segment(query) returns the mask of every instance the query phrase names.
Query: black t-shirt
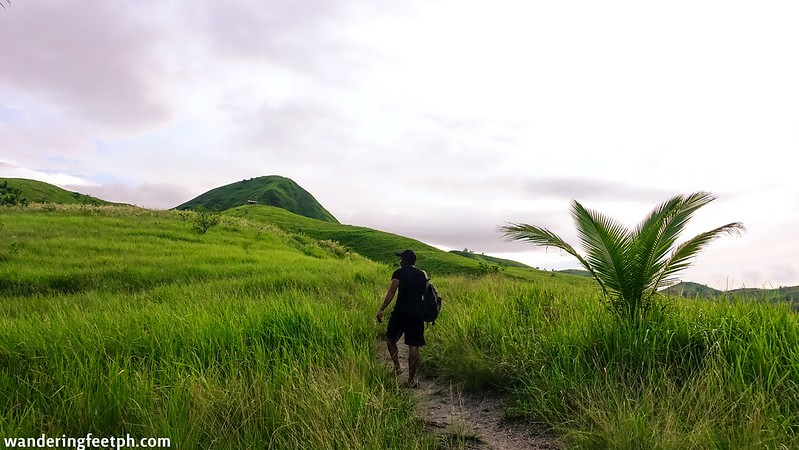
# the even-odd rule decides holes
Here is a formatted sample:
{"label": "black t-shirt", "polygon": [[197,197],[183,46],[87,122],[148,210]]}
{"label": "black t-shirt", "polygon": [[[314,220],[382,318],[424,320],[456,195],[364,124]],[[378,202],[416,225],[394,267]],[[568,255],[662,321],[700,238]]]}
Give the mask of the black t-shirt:
{"label": "black t-shirt", "polygon": [[398,268],[392,275],[392,279],[399,280],[398,296],[394,310],[404,312],[412,312],[414,307],[423,297],[427,279],[425,273],[421,270],[412,266]]}

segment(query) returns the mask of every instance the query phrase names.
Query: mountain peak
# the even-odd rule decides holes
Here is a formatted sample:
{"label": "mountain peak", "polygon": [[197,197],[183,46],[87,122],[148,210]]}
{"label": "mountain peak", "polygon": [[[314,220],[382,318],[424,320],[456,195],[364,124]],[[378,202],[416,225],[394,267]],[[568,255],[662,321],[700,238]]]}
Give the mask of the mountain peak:
{"label": "mountain peak", "polygon": [[337,219],[329,212],[308,192],[291,179],[276,175],[271,175],[247,179],[213,189],[176,207],[179,210],[196,209],[202,207],[212,211],[223,211],[235,207],[250,204],[258,204],[279,207],[303,216],[328,222],[339,223]]}

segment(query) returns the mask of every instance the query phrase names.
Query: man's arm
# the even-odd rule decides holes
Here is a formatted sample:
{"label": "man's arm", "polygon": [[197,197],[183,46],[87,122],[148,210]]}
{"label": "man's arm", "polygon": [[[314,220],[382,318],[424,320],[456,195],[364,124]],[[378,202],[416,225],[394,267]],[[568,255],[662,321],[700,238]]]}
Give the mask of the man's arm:
{"label": "man's arm", "polygon": [[390,304],[394,298],[399,285],[399,279],[392,279],[391,284],[385,296],[383,303],[380,308],[376,316],[377,322],[382,324],[382,319],[385,310]]}

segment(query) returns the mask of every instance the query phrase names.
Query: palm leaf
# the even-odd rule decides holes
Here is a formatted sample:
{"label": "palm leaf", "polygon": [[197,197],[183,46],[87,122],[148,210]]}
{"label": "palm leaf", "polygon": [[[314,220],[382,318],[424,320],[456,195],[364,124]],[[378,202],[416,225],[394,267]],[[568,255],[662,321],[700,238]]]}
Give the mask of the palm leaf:
{"label": "palm leaf", "polygon": [[579,202],[573,201],[572,212],[582,245],[586,253],[586,261],[592,268],[596,278],[613,294],[618,294],[624,297],[630,291],[626,276],[628,269],[628,253],[631,240],[630,233],[621,223],[598,212],[585,209]]}
{"label": "palm leaf", "polygon": [[650,214],[639,226],[636,230],[636,250],[638,262],[635,267],[641,270],[636,275],[636,284],[646,296],[653,294],[657,287],[657,282],[664,267],[670,252],[679,236],[695,211],[715,199],[711,194],[704,192],[696,192],[687,196],[676,196],[663,203]]}
{"label": "palm leaf", "polygon": [[653,285],[654,289],[665,287],[676,281],[674,277],[679,272],[689,267],[694,257],[710,242],[724,234],[731,235],[738,235],[746,229],[741,222],[733,222],[700,234],[692,238],[678,246],[670,257],[665,263],[663,268]]}
{"label": "palm leaf", "polygon": [[527,224],[515,223],[511,223],[500,228],[505,239],[511,241],[522,241],[531,243],[536,246],[551,247],[558,248],[575,257],[578,261],[599,283],[604,292],[605,288],[603,281],[597,275],[592,267],[575,249],[556,234],[547,229]]}
{"label": "palm leaf", "polygon": [[696,210],[716,199],[714,196],[706,192],[697,192],[685,197],[681,196],[675,197],[674,207],[666,211],[662,225],[662,230],[654,244],[653,248],[654,250],[652,263],[661,262],[665,260],[669,252],[673,247],[677,239]]}

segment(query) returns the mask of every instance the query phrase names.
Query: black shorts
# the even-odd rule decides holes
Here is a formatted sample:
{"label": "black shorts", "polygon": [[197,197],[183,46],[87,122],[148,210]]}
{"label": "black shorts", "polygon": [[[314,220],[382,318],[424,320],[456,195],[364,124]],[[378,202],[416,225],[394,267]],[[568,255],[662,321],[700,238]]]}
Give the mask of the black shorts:
{"label": "black shorts", "polygon": [[399,311],[392,311],[388,322],[386,336],[390,342],[397,342],[403,333],[405,336],[405,344],[409,346],[424,346],[426,342],[424,338],[424,322],[420,317]]}

